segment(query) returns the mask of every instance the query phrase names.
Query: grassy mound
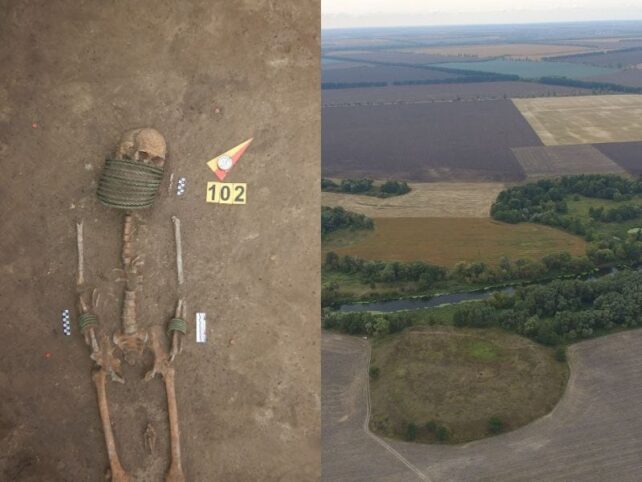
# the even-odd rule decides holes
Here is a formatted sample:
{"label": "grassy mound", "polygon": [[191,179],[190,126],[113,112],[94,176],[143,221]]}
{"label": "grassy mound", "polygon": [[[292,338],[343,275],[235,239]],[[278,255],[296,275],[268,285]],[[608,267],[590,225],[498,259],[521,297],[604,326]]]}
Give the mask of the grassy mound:
{"label": "grassy mound", "polygon": [[562,395],[568,378],[568,367],[565,362],[557,361],[554,350],[536,344],[524,338],[496,330],[456,329],[445,327],[422,327],[412,329],[374,342],[370,369],[372,408],[371,429],[383,436],[426,442],[440,442],[459,443],[478,439],[520,427],[550,412]]}

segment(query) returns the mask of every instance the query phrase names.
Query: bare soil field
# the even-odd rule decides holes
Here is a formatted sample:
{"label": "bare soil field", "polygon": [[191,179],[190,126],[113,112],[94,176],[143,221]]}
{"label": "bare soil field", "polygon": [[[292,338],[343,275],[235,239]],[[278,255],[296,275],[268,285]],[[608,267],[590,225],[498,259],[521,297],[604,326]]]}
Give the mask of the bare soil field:
{"label": "bare soil field", "polygon": [[[98,204],[95,186],[104,165],[124,130],[152,125],[164,134],[169,150],[162,187],[153,209],[136,213],[135,250],[144,256],[143,290],[138,291],[140,326],[166,328],[179,296],[171,215],[181,219],[188,331],[183,352],[176,359],[176,387],[183,467],[188,481],[315,480],[319,475],[319,296],[318,147],[319,141],[318,4],[286,0],[266,7],[257,2],[157,1],[81,3],[70,0],[55,2],[4,2],[0,19],[0,163],[2,167],[0,217],[5,231],[0,242],[2,336],[0,340],[0,480],[8,482],[104,482],[108,460],[91,372],[90,351],[79,332],[76,305],[76,221],[84,220],[85,276],[101,295],[97,314],[105,334],[118,330],[124,287],[115,268],[121,267],[122,214]],[[110,411],[120,458],[136,482],[163,481],[170,457],[165,390],[159,378],[147,383],[141,378],[151,362],[147,356],[145,366],[124,364],[125,384],[107,382]],[[205,161],[254,135],[254,142],[226,180],[248,183],[247,206],[205,204],[206,180],[216,180]],[[195,343],[194,313],[207,313],[207,343]],[[155,451],[145,451],[144,435],[149,422],[157,434]],[[71,337],[62,334],[62,309],[71,309]],[[175,197],[178,176],[187,178],[184,196]],[[265,175],[273,167],[280,176]]]}
{"label": "bare soil field", "polygon": [[556,145],[583,144],[636,141],[642,140],[642,95],[610,95],[608,96],[583,96],[554,98],[514,99],[513,103],[522,113],[545,145],[549,146]]}
{"label": "bare soil field", "polygon": [[642,142],[624,142],[622,143],[616,143],[596,144],[593,146],[610,158],[631,174],[637,176],[642,175]]}
{"label": "bare soil field", "polygon": [[364,88],[338,89],[322,90],[322,105],[341,105],[433,102],[438,101],[459,101],[502,100],[508,98],[585,95],[591,94],[590,90],[584,89],[540,84],[532,82],[502,81],[498,82],[460,83],[450,83],[426,85],[395,86]]}
{"label": "bare soil field", "polygon": [[401,439],[405,438],[408,422],[417,426],[417,442],[437,442],[434,431],[424,427],[430,421],[449,430],[448,443],[462,443],[491,436],[488,426],[489,419],[496,416],[502,421],[502,431],[515,430],[550,412],[562,396],[568,377],[568,365],[555,360],[553,348],[545,347],[523,337],[500,330],[460,329],[441,327],[417,327],[371,342],[372,352],[371,366],[379,369],[379,376],[370,381],[372,412],[370,429],[379,435]]}
{"label": "bare soil field", "polygon": [[485,218],[489,216],[490,207],[498,195],[506,186],[501,183],[464,183],[451,182],[447,183],[410,183],[411,191],[403,195],[383,199],[369,196],[342,193],[322,192],[322,205],[332,207],[340,206],[350,211],[376,218],[398,217],[411,218],[440,217],[466,217]]}
{"label": "bare soil field", "polygon": [[587,243],[581,238],[547,226],[525,223],[514,225],[497,222],[489,218],[375,218],[375,229],[371,232],[361,233],[351,245],[333,246],[331,237],[323,247],[343,255],[351,255],[366,259],[398,261],[422,261],[451,267],[461,261],[469,262],[478,261],[496,265],[504,255],[510,259],[525,258],[538,259],[548,254],[566,251],[574,255],[584,255]]}
{"label": "bare soil field", "polygon": [[601,67],[620,68],[642,64],[642,47],[633,50],[611,51],[582,55],[574,55],[564,56],[562,60],[565,62],[571,62],[597,66]]}
{"label": "bare soil field", "polygon": [[611,74],[583,79],[591,81],[611,83],[631,87],[642,87],[642,69],[636,68],[632,68]]}
{"label": "bare soil field", "polygon": [[475,102],[337,107],[325,107],[322,114],[322,162],[324,177],[370,177],[381,179],[392,177],[410,181],[456,180],[461,181],[506,181],[523,179],[523,172],[510,148],[541,145],[537,135],[510,101]]}
{"label": "bare soil field", "polygon": [[451,46],[425,47],[399,50],[405,52],[433,55],[458,56],[484,58],[496,57],[523,58],[538,60],[545,56],[567,55],[589,51],[590,49],[581,46],[546,44],[512,43],[506,44],[453,45]]}
{"label": "bare soil field", "polygon": [[322,416],[324,420],[322,442],[322,480],[349,482],[404,482],[415,481],[442,482],[530,482],[534,481],[563,482],[573,481],[592,482],[616,481],[638,482],[642,466],[642,404],[638,403],[642,390],[642,330],[636,330],[578,343],[569,348],[570,379],[563,397],[551,413],[513,432],[459,446],[431,445],[395,441],[374,436],[363,424],[369,419],[368,342],[359,338],[324,332],[322,342]]}
{"label": "bare soil field", "polygon": [[586,144],[580,145],[564,145],[560,146],[515,148],[513,151],[529,179],[535,179],[568,175],[591,174],[613,174],[626,175],[627,171],[606,156],[593,146]]}
{"label": "bare soil field", "polygon": [[322,72],[322,82],[335,82],[339,83],[362,82],[386,82],[405,81],[428,80],[440,80],[461,78],[461,75],[454,74],[433,70],[409,67],[397,66],[375,65],[360,66],[347,68],[324,70]]}

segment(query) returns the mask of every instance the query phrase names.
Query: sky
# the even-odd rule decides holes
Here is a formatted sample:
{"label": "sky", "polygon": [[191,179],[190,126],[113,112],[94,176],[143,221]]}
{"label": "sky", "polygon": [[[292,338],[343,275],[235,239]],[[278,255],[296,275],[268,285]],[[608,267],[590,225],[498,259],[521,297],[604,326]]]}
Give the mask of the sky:
{"label": "sky", "polygon": [[446,25],[521,23],[604,20],[642,20],[642,0],[322,0],[322,28],[370,27],[377,26]]}

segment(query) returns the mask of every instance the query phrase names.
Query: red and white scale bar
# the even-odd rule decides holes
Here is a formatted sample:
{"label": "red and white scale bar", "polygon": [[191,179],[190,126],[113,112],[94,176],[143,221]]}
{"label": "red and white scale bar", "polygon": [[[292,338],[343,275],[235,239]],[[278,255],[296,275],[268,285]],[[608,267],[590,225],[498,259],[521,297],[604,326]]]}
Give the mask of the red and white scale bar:
{"label": "red and white scale bar", "polygon": [[196,313],[196,343],[204,343],[207,341],[206,320],[206,313],[202,312],[198,312],[200,313]]}

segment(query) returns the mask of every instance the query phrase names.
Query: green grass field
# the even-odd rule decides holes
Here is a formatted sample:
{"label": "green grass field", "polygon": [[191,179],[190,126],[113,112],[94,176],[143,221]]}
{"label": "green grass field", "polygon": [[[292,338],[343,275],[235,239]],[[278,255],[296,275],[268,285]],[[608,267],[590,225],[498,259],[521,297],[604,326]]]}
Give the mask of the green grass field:
{"label": "green grass field", "polygon": [[437,326],[411,328],[401,333],[373,341],[371,365],[379,374],[371,379],[372,414],[371,428],[382,436],[409,439],[409,424],[416,427],[416,441],[432,443],[437,441],[436,427],[446,427],[449,437],[442,442],[458,443],[479,439],[492,434],[488,426],[491,417],[497,417],[503,424],[503,431],[516,429],[550,412],[562,395],[568,378],[568,365],[555,360],[553,350],[536,344],[524,338],[497,330],[464,329]]}
{"label": "green grass field", "polygon": [[602,207],[606,210],[625,204],[642,205],[642,197],[636,197],[628,201],[616,201],[579,196],[575,199],[571,198],[567,200],[568,210],[568,216],[580,218],[582,222],[587,224],[592,231],[597,235],[614,236],[624,239],[627,235],[627,231],[633,228],[638,228],[642,227],[642,217],[626,221],[609,223],[599,222],[592,219],[589,215],[590,208],[597,208]]}
{"label": "green grass field", "polygon": [[[449,63],[445,65],[449,68],[461,70],[471,70],[483,72],[488,72],[511,75],[517,75],[521,78],[526,79],[536,79],[544,77],[565,77],[575,79],[603,75],[607,75],[618,71],[614,69],[598,67],[576,63],[540,61],[529,61],[503,60],[494,60],[474,62],[459,62]],[[436,66],[444,66],[436,63]]]}

